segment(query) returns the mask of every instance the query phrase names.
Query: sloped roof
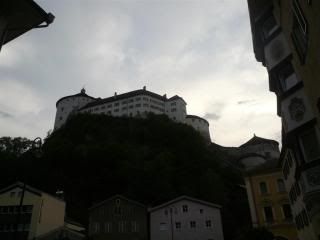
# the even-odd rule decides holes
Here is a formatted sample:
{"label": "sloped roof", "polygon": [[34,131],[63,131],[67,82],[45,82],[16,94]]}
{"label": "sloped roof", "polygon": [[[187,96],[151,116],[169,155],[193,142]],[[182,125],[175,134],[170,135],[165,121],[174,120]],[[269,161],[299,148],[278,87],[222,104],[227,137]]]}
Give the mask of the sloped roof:
{"label": "sloped roof", "polygon": [[152,212],[165,207],[172,204],[180,201],[185,200],[191,201],[197,203],[211,207],[220,209],[223,208],[219,205],[209,202],[201,200],[187,196],[183,195],[185,196],[181,196],[167,202],[149,209],[149,212]]}
{"label": "sloped roof", "polygon": [[181,97],[177,95],[174,96],[166,100],[168,101],[179,100],[185,101],[183,102],[186,104],[185,100]]}
{"label": "sloped roof", "polygon": [[65,99],[73,97],[86,97],[91,99],[96,100],[96,98],[90,96],[85,93],[86,92],[80,91],[82,92],[72,95],[66,96],[61,98],[56,102],[56,106],[57,106],[59,102]]}
{"label": "sloped roof", "polygon": [[80,109],[85,109],[89,107],[91,107],[102,104],[113,102],[119,100],[127,99],[128,98],[140,95],[147,95],[158,99],[162,101],[167,101],[167,98],[164,96],[159,95],[155,93],[142,89],[138,89],[140,90],[137,90],[125,93],[102,99],[89,103]]}
{"label": "sloped roof", "polygon": [[7,192],[13,189],[18,187],[19,188],[23,189],[24,186],[25,188],[25,190],[39,196],[42,196],[42,194],[46,194],[54,198],[63,202],[65,201],[55,196],[48,193],[44,192],[40,190],[18,181],[14,183],[2,189],[0,189],[0,194]]}
{"label": "sloped roof", "polygon": [[205,119],[201,117],[194,115],[186,115],[186,118],[191,118],[189,119],[193,118],[198,119],[205,121],[209,126],[209,122]]}
{"label": "sloped roof", "polygon": [[269,143],[277,145],[278,145],[280,144],[276,141],[271,139],[267,139],[259,137],[258,138],[255,134],[250,140],[240,146],[241,147],[251,146],[260,144]]}
{"label": "sloped roof", "polygon": [[129,202],[133,204],[137,205],[141,207],[146,208],[146,206],[138,202],[127,198],[121,195],[117,194],[118,195],[115,195],[111,197],[96,204],[95,204],[88,209],[91,210],[100,206],[110,201],[113,201],[115,199],[121,199]]}

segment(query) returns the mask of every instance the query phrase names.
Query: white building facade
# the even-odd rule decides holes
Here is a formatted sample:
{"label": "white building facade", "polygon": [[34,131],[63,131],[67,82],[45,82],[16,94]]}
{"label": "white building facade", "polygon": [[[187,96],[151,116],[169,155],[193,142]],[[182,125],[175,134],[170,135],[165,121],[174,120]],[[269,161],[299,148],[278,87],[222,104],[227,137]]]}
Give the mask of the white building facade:
{"label": "white building facade", "polygon": [[180,97],[176,95],[170,98],[165,95],[162,96],[149,91],[148,92],[144,86],[143,89],[133,91],[122,94],[115,93],[114,96],[102,99],[92,97],[86,94],[83,88],[80,93],[73,95],[64,97],[58,100],[56,104],[57,109],[56,114],[54,128],[55,130],[60,128],[67,120],[70,115],[78,113],[104,114],[117,117],[142,117],[149,113],[160,114],[165,114],[171,119],[178,122],[188,124],[200,132],[206,139],[210,140],[209,124],[205,119],[192,115],[187,115],[186,108],[187,103]]}
{"label": "white building facade", "polygon": [[220,211],[221,207],[215,204],[196,199],[185,196],[181,196],[173,200],[153,208],[149,209],[150,215],[150,234],[151,240],[223,240],[223,236],[222,223]]}

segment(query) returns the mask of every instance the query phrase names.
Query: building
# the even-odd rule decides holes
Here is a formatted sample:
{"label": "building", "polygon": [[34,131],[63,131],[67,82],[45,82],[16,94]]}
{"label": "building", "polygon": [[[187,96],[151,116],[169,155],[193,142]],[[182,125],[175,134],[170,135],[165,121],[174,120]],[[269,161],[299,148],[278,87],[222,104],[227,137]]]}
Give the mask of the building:
{"label": "building", "polygon": [[277,112],[282,120],[282,144],[281,163],[287,188],[293,197],[291,203],[300,239],[320,239],[320,132],[319,128],[320,88],[319,75],[320,77],[318,46],[320,35],[319,31],[320,1],[284,0],[264,0],[258,1],[248,0],[254,51],[256,59],[265,66],[269,74],[269,89],[277,95]]}
{"label": "building", "polygon": [[9,240],[13,239],[22,240],[33,239],[63,226],[64,226],[65,207],[65,203],[64,201],[46,193],[19,182],[18,182],[0,190],[0,240]]}
{"label": "building", "polygon": [[221,216],[220,211],[221,207],[215,204],[185,196],[182,196],[150,209],[149,208],[150,218],[150,234],[151,240],[193,240],[198,239],[213,240],[223,240],[223,234]]}
{"label": "building", "polygon": [[243,144],[239,147],[240,153],[239,163],[242,168],[248,170],[250,169],[266,163],[268,161],[276,159],[279,159],[280,153],[279,148],[279,144],[277,141],[269,139],[262,138],[255,135],[249,140]]}
{"label": "building", "polygon": [[78,113],[103,114],[118,117],[126,116],[127,117],[142,117],[149,113],[158,114],[165,114],[171,119],[178,122],[188,124],[201,133],[206,139],[210,140],[209,125],[208,121],[200,117],[192,115],[187,115],[186,110],[186,106],[187,104],[184,99],[176,95],[170,98],[165,95],[162,96],[146,90],[146,86],[142,89],[133,91],[122,94],[115,93],[114,96],[102,99],[100,98],[95,98],[87,95],[83,88],[80,93],[73,95],[64,97],[58,100],[56,104],[57,109],[56,114],[54,128],[55,130],[61,127],[67,120],[70,115]]}
{"label": "building", "polygon": [[147,208],[143,205],[135,201],[126,198],[120,195],[116,195],[112,197],[91,207],[89,210],[89,234],[90,239],[95,240],[101,240],[105,239],[112,240],[124,239],[129,240],[148,240],[148,217]]}
{"label": "building", "polygon": [[264,164],[249,170],[245,172],[245,182],[249,203],[250,211],[253,227],[265,227],[272,232],[277,239],[297,240],[297,231],[293,219],[288,194],[286,190],[282,172],[277,160],[273,160],[267,162]]}
{"label": "building", "polygon": [[34,28],[46,27],[54,21],[54,17],[51,13],[47,13],[38,5],[32,0],[1,0],[0,5],[1,12],[0,13],[0,50],[3,45],[18,37],[28,31]]}
{"label": "building", "polygon": [[79,223],[68,220],[65,220],[65,222],[64,226],[60,227],[42,235],[38,236],[36,240],[82,240],[86,239],[85,231],[86,231],[85,227]]}

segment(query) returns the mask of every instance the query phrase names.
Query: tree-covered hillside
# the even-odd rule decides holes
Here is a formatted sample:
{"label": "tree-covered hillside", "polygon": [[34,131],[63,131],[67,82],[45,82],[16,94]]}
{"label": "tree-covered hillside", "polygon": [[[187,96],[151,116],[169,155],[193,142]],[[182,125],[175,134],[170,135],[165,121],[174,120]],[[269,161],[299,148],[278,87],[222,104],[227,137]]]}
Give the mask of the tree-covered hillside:
{"label": "tree-covered hillside", "polygon": [[16,180],[24,181],[33,186],[53,193],[58,189],[65,191],[68,215],[77,220],[86,223],[87,219],[87,208],[93,204],[115,194],[122,194],[129,198],[139,201],[149,206],[153,206],[181,195],[187,195],[223,205],[223,217],[226,239],[231,239],[240,228],[248,224],[249,214],[245,192],[240,186],[242,182],[240,174],[220,162],[224,160],[223,152],[214,149],[193,128],[183,124],[173,122],[165,116],[150,115],[147,119],[125,118],[118,118],[101,115],[91,115],[81,114],[73,117],[60,129],[52,133],[46,140],[42,148],[42,154],[36,154],[32,151],[25,152],[17,160],[7,159],[0,159],[8,172],[5,177],[0,177],[2,186]]}

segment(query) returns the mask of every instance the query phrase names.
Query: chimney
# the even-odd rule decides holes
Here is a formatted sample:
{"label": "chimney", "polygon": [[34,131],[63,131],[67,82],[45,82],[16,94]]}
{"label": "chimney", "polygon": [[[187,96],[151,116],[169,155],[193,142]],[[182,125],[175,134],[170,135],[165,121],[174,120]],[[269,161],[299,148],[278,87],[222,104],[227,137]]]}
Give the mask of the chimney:
{"label": "chimney", "polygon": [[115,91],[114,96],[117,96],[117,92],[116,93]]}
{"label": "chimney", "polygon": [[146,86],[143,86],[143,90],[146,90]]}
{"label": "chimney", "polygon": [[166,99],[167,99],[167,95],[165,94],[162,96]]}

